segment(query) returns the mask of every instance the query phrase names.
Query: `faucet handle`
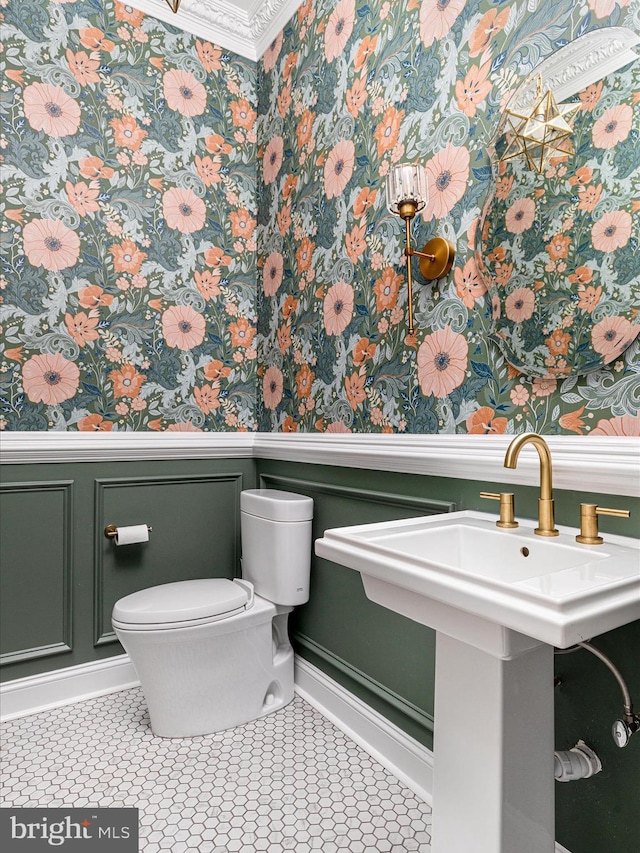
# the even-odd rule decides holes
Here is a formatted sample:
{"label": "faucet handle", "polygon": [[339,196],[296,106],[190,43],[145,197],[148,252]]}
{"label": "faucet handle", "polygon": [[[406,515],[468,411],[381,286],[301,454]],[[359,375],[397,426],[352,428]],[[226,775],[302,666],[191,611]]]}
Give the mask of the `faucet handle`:
{"label": "faucet handle", "polygon": [[605,508],[599,506],[595,504],[580,503],[580,534],[575,537],[576,541],[582,544],[590,544],[594,545],[603,543],[603,538],[598,535],[598,515],[605,515],[626,518],[630,518],[630,511]]}
{"label": "faucet handle", "polygon": [[504,528],[516,528],[520,525],[515,520],[515,502],[513,493],[493,493],[481,491],[479,496],[486,499],[500,500],[500,517],[496,524],[497,527]]}

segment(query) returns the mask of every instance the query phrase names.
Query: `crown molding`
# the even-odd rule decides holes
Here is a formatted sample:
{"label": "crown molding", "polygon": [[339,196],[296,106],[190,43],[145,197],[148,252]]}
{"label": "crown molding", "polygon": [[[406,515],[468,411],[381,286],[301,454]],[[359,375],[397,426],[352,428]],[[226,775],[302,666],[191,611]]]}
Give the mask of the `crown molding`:
{"label": "crown molding", "polygon": [[638,54],[632,49],[640,44],[640,36],[627,27],[604,27],[583,35],[556,51],[534,68],[514,94],[509,104],[510,109],[523,110],[532,105],[537,95],[539,77],[542,82],[542,91],[552,91],[557,102],[565,101],[592,84],[602,79],[638,58]]}
{"label": "crown molding", "polygon": [[128,5],[164,22],[188,32],[253,61],[257,61],[296,11],[302,0],[234,0],[182,0],[178,11],[175,15],[164,0],[129,0]]}

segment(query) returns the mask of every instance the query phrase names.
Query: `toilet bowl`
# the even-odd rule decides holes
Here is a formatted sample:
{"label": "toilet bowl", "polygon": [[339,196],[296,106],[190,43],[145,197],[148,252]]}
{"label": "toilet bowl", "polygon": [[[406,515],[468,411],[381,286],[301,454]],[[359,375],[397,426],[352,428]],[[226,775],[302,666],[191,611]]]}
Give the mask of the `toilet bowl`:
{"label": "toilet bowl", "polygon": [[288,615],[295,606],[308,600],[313,501],[305,496],[268,489],[258,489],[241,492],[242,579],[220,578],[195,579],[161,585],[138,591],[119,600],[113,608],[112,624],[139,677],[149,711],[153,734],[165,737],[185,737],[211,733],[246,723],[285,706],[293,697],[293,652],[288,637]]}

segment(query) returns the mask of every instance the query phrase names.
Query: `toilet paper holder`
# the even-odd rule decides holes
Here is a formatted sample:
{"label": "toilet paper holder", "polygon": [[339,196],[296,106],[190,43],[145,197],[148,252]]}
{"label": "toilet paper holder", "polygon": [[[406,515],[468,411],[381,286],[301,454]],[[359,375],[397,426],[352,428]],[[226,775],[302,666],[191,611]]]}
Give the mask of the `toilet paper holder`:
{"label": "toilet paper holder", "polygon": [[[109,524],[104,529],[104,534],[106,538],[111,539],[115,539],[118,533],[118,529],[117,525]],[[146,524],[148,532],[152,532],[153,528]]]}

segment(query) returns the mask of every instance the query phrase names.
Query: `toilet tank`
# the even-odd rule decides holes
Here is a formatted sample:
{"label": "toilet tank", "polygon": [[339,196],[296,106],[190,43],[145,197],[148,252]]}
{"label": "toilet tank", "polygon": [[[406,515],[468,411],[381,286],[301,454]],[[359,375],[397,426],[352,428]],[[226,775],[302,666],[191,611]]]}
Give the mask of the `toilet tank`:
{"label": "toilet tank", "polygon": [[313,499],[302,495],[271,489],[257,489],[241,491],[242,577],[254,584],[256,594],[276,604],[293,606],[307,602],[309,595],[309,582],[312,545],[312,529]]}

